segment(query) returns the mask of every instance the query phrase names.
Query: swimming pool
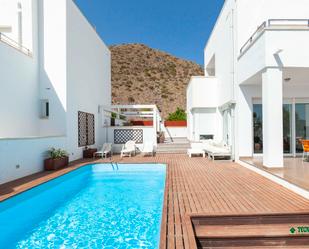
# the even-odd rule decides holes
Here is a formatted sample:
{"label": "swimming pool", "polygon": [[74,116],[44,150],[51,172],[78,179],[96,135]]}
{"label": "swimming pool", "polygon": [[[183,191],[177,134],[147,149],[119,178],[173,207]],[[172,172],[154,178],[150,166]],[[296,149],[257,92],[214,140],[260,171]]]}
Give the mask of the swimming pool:
{"label": "swimming pool", "polygon": [[106,164],[94,164],[85,166],[0,203],[0,248],[88,248],[159,248],[161,218],[163,206],[166,166],[162,164],[120,164],[116,165]]}

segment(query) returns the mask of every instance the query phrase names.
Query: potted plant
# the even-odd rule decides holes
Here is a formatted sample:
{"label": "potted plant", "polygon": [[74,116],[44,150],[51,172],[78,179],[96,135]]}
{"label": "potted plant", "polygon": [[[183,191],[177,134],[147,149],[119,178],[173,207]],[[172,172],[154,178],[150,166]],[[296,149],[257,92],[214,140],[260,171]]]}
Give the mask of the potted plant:
{"label": "potted plant", "polygon": [[160,131],[162,132],[158,132],[157,135],[157,143],[164,143],[165,139],[165,137],[164,132]]}
{"label": "potted plant", "polygon": [[44,166],[45,170],[55,170],[61,168],[63,168],[68,165],[69,161],[68,153],[65,150],[52,148],[48,151],[49,157],[50,158],[45,159],[44,162]]}
{"label": "potted plant", "polygon": [[164,122],[164,124],[167,128],[169,126],[172,127],[186,127],[187,125],[187,116],[186,111],[180,108],[176,108],[178,109],[174,112],[169,114],[167,119],[168,120]]}

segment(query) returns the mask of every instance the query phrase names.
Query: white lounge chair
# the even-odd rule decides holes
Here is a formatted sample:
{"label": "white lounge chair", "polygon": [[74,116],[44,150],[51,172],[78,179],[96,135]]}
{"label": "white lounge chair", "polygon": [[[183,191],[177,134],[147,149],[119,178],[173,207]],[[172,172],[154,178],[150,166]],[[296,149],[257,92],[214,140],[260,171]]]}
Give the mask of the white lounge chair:
{"label": "white lounge chair", "polygon": [[192,148],[188,149],[187,154],[190,156],[188,157],[192,157],[192,155],[203,155],[201,156],[205,157],[205,152],[203,148],[203,144],[201,143],[191,143],[191,147]]}
{"label": "white lounge chair", "polygon": [[147,155],[151,154],[153,157],[155,152],[154,149],[154,144],[151,142],[145,142],[143,148],[141,152],[144,156]]}
{"label": "white lounge chair", "polygon": [[209,159],[215,160],[215,157],[227,157],[231,158],[232,154],[231,153],[231,147],[226,144],[223,142],[216,142],[212,140],[207,140],[203,142],[203,148],[208,155]]}
{"label": "white lounge chair", "polygon": [[95,156],[100,155],[103,159],[104,157],[107,158],[108,154],[112,155],[112,144],[110,143],[105,143],[101,148],[101,149],[93,154],[93,157],[97,157]]}
{"label": "white lounge chair", "polygon": [[121,157],[127,156],[131,157],[131,156],[136,154],[136,145],[135,141],[129,141],[125,143],[122,148],[121,153]]}

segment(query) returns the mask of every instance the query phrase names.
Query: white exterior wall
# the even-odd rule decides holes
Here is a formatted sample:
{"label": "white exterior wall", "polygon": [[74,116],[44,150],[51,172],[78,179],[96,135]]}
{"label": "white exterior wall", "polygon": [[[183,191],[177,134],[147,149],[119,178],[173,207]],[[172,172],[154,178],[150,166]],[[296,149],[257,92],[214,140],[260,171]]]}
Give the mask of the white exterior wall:
{"label": "white exterior wall", "polygon": [[66,127],[65,125],[67,118],[66,114],[67,110],[67,44],[67,29],[66,20],[67,10],[66,1],[60,0],[45,0],[43,1],[39,1],[39,24],[40,62],[39,69],[40,91],[40,99],[48,99],[49,103],[50,115],[48,119],[40,119],[40,130],[39,135],[44,136],[52,135],[54,136],[66,134]]}
{"label": "white exterior wall", "polygon": [[173,138],[183,138],[187,137],[188,132],[187,127],[164,127],[163,125],[162,130],[164,133],[166,138],[172,137]]}
{"label": "white exterior wall", "polygon": [[191,137],[193,141],[200,141],[200,135],[213,135],[215,140],[220,140],[222,136],[219,136],[219,132],[221,127],[222,120],[220,120],[220,115],[219,117],[217,108],[197,108],[192,111],[193,115],[194,129],[194,131]]}
{"label": "white exterior wall", "polygon": [[37,78],[37,59],[25,55],[7,45],[0,42],[0,76],[1,74],[0,84],[1,88],[0,93],[0,114],[1,118],[0,127],[0,137],[37,136],[39,131],[38,118],[39,109],[38,106],[38,98],[39,86]]}
{"label": "white exterior wall", "polygon": [[[32,18],[24,22],[32,24],[31,28],[25,28],[23,32],[25,37],[33,37],[31,48],[34,56],[28,56],[0,41],[0,71],[1,75],[0,106],[0,114],[4,121],[0,123],[0,183],[35,173],[43,169],[43,159],[46,155],[46,151],[52,147],[63,148],[69,152],[71,161],[80,158],[82,154],[82,148],[78,148],[78,123],[77,112],[82,111],[95,114],[96,127],[95,128],[96,142],[95,146],[99,147],[105,140],[105,131],[102,125],[102,116],[99,112],[99,105],[109,106],[111,102],[111,70],[110,53],[107,47],[81,13],[72,0],[23,0],[29,3],[28,8],[24,8],[25,13],[24,17]],[[40,119],[41,110],[40,99],[49,99],[50,115],[48,119]],[[3,9],[2,1],[8,2],[8,0],[0,0],[0,14]],[[12,38],[16,38],[13,31],[11,35]],[[12,9],[16,11],[16,6],[12,5]],[[16,151],[19,151],[18,156],[14,156]],[[15,165],[21,165],[18,170]],[[26,43],[29,39],[23,39]]]}
{"label": "white exterior wall", "polygon": [[0,184],[20,178],[43,170],[43,161],[46,157],[46,151],[52,147],[61,148],[65,149],[66,145],[66,141],[65,137],[46,137],[34,138],[28,137],[30,138],[6,139],[0,139]]}
{"label": "white exterior wall", "polygon": [[68,150],[72,159],[77,159],[82,157],[82,148],[78,148],[78,111],[84,111],[95,115],[95,132],[96,143],[94,146],[101,146],[103,143],[104,130],[101,129],[103,125],[98,110],[100,106],[111,106],[111,57],[110,52],[106,46],[76,6],[71,0],[67,0],[67,63],[67,93],[68,98],[67,121]]}
{"label": "white exterior wall", "polygon": [[23,29],[22,36],[22,45],[30,50],[34,50],[34,43],[36,39],[36,36],[33,37],[33,30],[37,30],[35,26],[33,26],[32,17],[36,17],[37,9],[36,10],[37,0],[0,0],[0,26],[11,26],[11,32],[2,32],[7,36],[13,40],[18,41],[19,28],[18,24],[17,5],[20,1],[22,8],[22,31]]}
{"label": "white exterior wall", "polygon": [[213,57],[215,55],[215,76],[218,81],[218,92],[217,96],[218,100],[218,106],[220,106],[232,100],[233,100],[233,74],[234,68],[233,51],[234,53],[233,46],[234,46],[233,41],[233,27],[235,23],[235,13],[232,9],[234,6],[234,1],[226,1],[225,5],[220,14],[221,18],[219,18],[213,30],[211,37],[208,41],[205,48],[204,53],[205,75],[207,75],[207,66]]}
{"label": "white exterior wall", "polygon": [[[0,84],[1,88],[0,93],[0,116],[5,118],[5,122],[0,122],[0,137],[38,136],[38,114],[39,110],[38,105],[38,94],[39,90],[38,77],[37,35],[37,18],[35,14],[32,18],[32,12],[35,13],[37,9],[36,1],[31,6],[31,1],[22,1],[24,12],[23,24],[24,30],[24,45],[33,50],[33,56],[28,56],[0,41]],[[8,10],[5,8],[0,8],[0,25],[12,25],[12,30],[11,38],[15,38],[16,33],[17,17],[16,11],[17,1],[13,0],[0,0],[0,6],[7,6]],[[34,32],[34,41],[28,37],[32,36],[32,29]],[[33,21],[32,25],[28,24]],[[11,35],[6,33],[7,36]],[[31,32],[31,35],[27,33]]]}
{"label": "white exterior wall", "polygon": [[106,131],[104,132],[107,132],[107,137],[106,141],[113,144],[113,149],[112,147],[113,153],[120,153],[123,146],[123,144],[114,144],[114,130],[120,129],[124,129],[124,130],[128,129],[139,130],[143,130],[143,144],[136,144],[136,147],[141,150],[143,149],[143,145],[146,141],[150,142],[149,141],[155,142],[154,143],[155,148],[157,146],[156,142],[156,138],[155,134],[156,134],[154,127],[143,127],[145,126],[137,127],[120,127],[114,126],[116,127],[108,127]]}
{"label": "white exterior wall", "polygon": [[214,135],[215,139],[220,139],[220,127],[222,127],[222,121],[220,117],[220,114],[217,108],[218,104],[218,99],[219,85],[217,77],[198,77],[192,77],[187,88],[187,117],[188,115],[187,137],[189,140],[196,141],[200,141],[200,135]]}

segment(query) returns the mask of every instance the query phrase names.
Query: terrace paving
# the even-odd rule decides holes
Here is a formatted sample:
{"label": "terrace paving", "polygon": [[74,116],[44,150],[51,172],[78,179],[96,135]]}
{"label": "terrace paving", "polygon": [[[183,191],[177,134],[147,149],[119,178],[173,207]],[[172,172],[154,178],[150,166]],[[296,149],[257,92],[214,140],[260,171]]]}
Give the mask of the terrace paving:
{"label": "terrace paving", "polygon": [[[162,218],[162,224],[160,248],[191,248],[186,226],[185,221],[186,214],[253,214],[278,213],[309,212],[309,200],[306,199],[277,184],[266,178],[235,163],[218,161],[213,162],[203,158],[190,158],[186,155],[174,154],[159,154],[155,157],[146,157],[138,156],[130,158],[120,159],[119,156],[114,156],[113,161],[128,163],[145,163],[149,162],[162,163],[168,164],[163,215]],[[110,162],[109,158],[102,160],[96,160],[80,161],[72,163],[70,167],[58,171],[50,172],[43,172],[6,184],[0,185],[0,201],[10,197],[44,182],[66,173],[84,165],[90,162]]]}

